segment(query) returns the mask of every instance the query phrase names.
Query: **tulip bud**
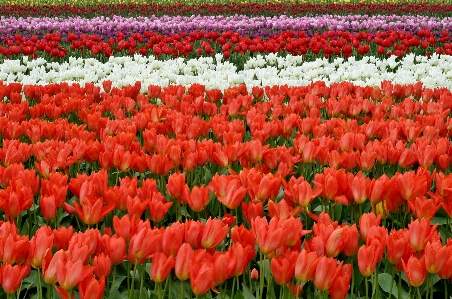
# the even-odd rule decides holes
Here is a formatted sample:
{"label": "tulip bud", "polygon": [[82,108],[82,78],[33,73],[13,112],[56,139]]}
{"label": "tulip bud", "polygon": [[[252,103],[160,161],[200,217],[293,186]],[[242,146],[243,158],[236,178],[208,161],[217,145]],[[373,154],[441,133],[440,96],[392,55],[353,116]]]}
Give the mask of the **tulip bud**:
{"label": "tulip bud", "polygon": [[253,268],[251,272],[251,279],[254,280],[258,280],[259,278],[259,273],[257,269],[255,268]]}

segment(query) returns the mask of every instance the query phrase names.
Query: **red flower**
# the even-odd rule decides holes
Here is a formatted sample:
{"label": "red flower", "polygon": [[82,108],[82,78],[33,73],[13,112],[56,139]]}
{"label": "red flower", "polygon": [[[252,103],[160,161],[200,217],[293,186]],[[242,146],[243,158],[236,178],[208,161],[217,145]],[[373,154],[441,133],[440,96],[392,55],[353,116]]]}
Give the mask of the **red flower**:
{"label": "red flower", "polygon": [[50,227],[44,226],[38,229],[35,234],[30,241],[30,244],[28,256],[28,263],[35,269],[41,266],[44,258],[48,251],[52,251],[53,243],[54,236]]}
{"label": "red flower", "polygon": [[136,264],[134,263],[140,264],[144,263],[151,255],[161,250],[163,234],[163,231],[159,229],[151,229],[147,227],[142,227],[131,239],[129,244],[128,255],[128,259],[131,263]]}
{"label": "red flower", "polygon": [[167,257],[164,253],[160,252],[157,252],[152,256],[152,260],[150,273],[150,277],[154,282],[159,283],[163,282],[168,276],[175,265],[175,260],[174,256],[171,256]]}
{"label": "red flower", "polygon": [[370,245],[362,245],[358,251],[358,266],[360,271],[362,275],[366,277],[371,275],[374,271],[377,263],[381,260],[383,252],[383,248],[378,240],[374,239]]}
{"label": "red flower", "polygon": [[199,262],[195,262],[190,265],[189,276],[190,274],[190,283],[193,293],[198,296],[207,293],[212,286],[214,274],[214,270],[213,263],[209,259],[205,258]]}
{"label": "red flower", "polygon": [[276,283],[282,286],[286,284],[291,280],[294,275],[296,262],[298,256],[297,252],[289,251],[285,252],[284,256],[282,257],[273,258],[270,264],[272,273]]}
{"label": "red flower", "polygon": [[425,280],[427,272],[426,266],[425,263],[425,256],[421,256],[423,257],[420,259],[415,258],[417,257],[411,256],[406,264],[404,260],[402,260],[403,269],[411,286],[416,287],[418,287],[422,285]]}
{"label": "red flower", "polygon": [[30,274],[30,265],[26,263],[25,264],[13,266],[9,264],[3,264],[0,268],[0,284],[7,295],[8,294],[14,294],[18,289],[21,284],[22,280]]}
{"label": "red flower", "polygon": [[215,248],[217,246],[223,241],[226,236],[228,232],[228,226],[223,224],[221,220],[213,219],[209,217],[204,228],[201,240],[202,247],[207,249],[211,248]]}
{"label": "red flower", "polygon": [[100,280],[96,280],[92,274],[89,274],[83,281],[79,283],[79,289],[80,299],[99,299],[103,298],[103,294],[105,290],[105,277],[103,276],[98,279]]}
{"label": "red flower", "polygon": [[342,266],[343,262],[338,265],[336,259],[332,258],[328,258],[324,256],[320,258],[320,259],[317,265],[314,278],[314,283],[315,287],[319,290],[324,291],[328,290],[332,285],[336,278],[340,274],[342,270]]}

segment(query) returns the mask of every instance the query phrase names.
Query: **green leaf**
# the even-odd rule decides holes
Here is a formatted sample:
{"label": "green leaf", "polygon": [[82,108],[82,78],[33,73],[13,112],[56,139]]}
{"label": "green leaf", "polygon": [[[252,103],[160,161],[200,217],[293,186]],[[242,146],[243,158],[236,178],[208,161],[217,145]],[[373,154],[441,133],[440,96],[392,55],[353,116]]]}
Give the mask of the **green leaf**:
{"label": "green leaf", "polygon": [[239,289],[235,294],[233,299],[246,299],[246,296],[245,298],[243,294]]}
{"label": "green leaf", "polygon": [[112,290],[114,289],[118,289],[122,283],[127,277],[125,276],[118,276],[120,277],[116,277],[114,285],[112,286]]}
{"label": "green leaf", "polygon": [[204,169],[205,173],[204,178],[204,183],[206,183],[206,184],[212,180],[212,175],[211,171],[207,168]]}
{"label": "green leaf", "polygon": [[120,293],[117,289],[112,289],[109,294],[109,295],[108,299],[122,299],[122,297]]}
{"label": "green leaf", "polygon": [[[387,293],[389,294],[392,277],[389,273],[381,273],[379,274],[378,275],[378,281],[381,288],[381,289]],[[401,293],[401,298],[398,298],[398,286],[395,280],[393,283],[392,295],[396,297],[394,298],[401,299],[407,299],[409,298],[409,294],[402,288]]]}
{"label": "green leaf", "polygon": [[431,221],[432,226],[433,225],[435,224],[442,225],[447,224],[447,218],[445,217],[433,217]]}
{"label": "green leaf", "polygon": [[247,286],[243,283],[242,284],[243,295],[242,295],[244,299],[255,299],[255,296],[254,295]]}
{"label": "green leaf", "polygon": [[334,219],[339,220],[341,219],[342,209],[342,204],[339,203],[335,203],[334,206]]}

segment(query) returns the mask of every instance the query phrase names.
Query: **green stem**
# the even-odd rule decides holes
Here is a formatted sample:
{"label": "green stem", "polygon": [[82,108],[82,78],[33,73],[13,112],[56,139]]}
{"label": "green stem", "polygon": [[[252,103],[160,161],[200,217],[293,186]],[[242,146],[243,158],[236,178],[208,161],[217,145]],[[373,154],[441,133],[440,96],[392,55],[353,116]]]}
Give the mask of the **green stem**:
{"label": "green stem", "polygon": [[260,287],[259,294],[259,298],[262,299],[264,283],[264,278],[265,268],[263,259],[263,255],[261,251],[260,252],[260,278],[259,276],[260,280],[259,289]]}
{"label": "green stem", "polygon": [[184,281],[179,281],[181,282],[181,286],[180,299],[184,299],[185,298],[184,291],[185,291],[184,286]]}
{"label": "green stem", "polygon": [[141,270],[140,281],[140,288],[139,297],[140,299],[142,298],[142,294],[144,283],[144,276],[146,264],[144,263]]}
{"label": "green stem", "polygon": [[163,283],[157,283],[157,291],[158,299],[162,299],[163,298],[162,293],[162,288],[161,284]]}
{"label": "green stem", "polygon": [[40,271],[40,267],[38,267],[37,270],[38,271],[37,275],[38,279],[37,278],[38,290],[38,298],[41,299],[43,298],[42,293],[41,275]]}
{"label": "green stem", "polygon": [[116,272],[116,268],[118,267],[114,266],[113,272],[112,285],[111,284],[112,288],[115,288]]}
{"label": "green stem", "polygon": [[390,287],[389,294],[390,298],[392,296],[392,292],[394,280],[395,274],[395,266],[393,266],[392,269],[391,278],[391,282]]}
{"label": "green stem", "polygon": [[[355,275],[354,276],[352,272],[351,283],[351,289],[350,287],[351,293],[351,298],[354,299],[355,296],[354,291]],[[354,257],[351,257],[351,267],[353,272],[353,267],[354,267],[353,263],[354,261]]]}
{"label": "green stem", "polygon": [[416,288],[417,294],[419,299],[422,299],[420,292],[419,287]]}
{"label": "green stem", "polygon": [[448,298],[448,294],[447,281],[445,278],[443,281],[444,282],[445,294],[445,298]]}
{"label": "green stem", "polygon": [[137,259],[134,265],[133,274],[132,276],[131,287],[129,291],[129,299],[132,298],[132,294],[134,291],[134,284],[135,278],[138,262],[138,261]]}
{"label": "green stem", "polygon": [[235,292],[236,278],[236,276],[234,276],[233,281],[232,289],[231,294],[231,298],[234,298]]}
{"label": "green stem", "polygon": [[130,263],[127,263],[127,286],[130,291]]}
{"label": "green stem", "polygon": [[401,282],[401,273],[399,273],[398,284],[398,298],[401,298],[401,289],[402,291],[401,287],[402,289]]}
{"label": "green stem", "polygon": [[168,282],[172,280],[168,277],[170,276],[168,276],[165,281],[165,287],[164,285],[163,291],[162,298],[165,296],[168,285]]}
{"label": "green stem", "polygon": [[367,277],[364,278],[365,286],[365,290],[366,294],[365,297],[366,299],[370,298],[368,296],[368,284]]}
{"label": "green stem", "polygon": [[375,288],[374,286],[375,295],[378,297],[376,298],[380,297],[379,294],[380,293],[378,280],[378,272],[377,270],[379,265],[378,264],[377,262],[376,270],[374,271],[375,281]]}

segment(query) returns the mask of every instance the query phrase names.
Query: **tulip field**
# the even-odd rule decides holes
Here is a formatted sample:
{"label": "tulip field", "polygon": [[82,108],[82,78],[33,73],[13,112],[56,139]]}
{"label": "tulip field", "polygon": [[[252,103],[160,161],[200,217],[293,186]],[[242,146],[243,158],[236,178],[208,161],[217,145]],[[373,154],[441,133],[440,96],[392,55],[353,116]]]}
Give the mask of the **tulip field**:
{"label": "tulip field", "polygon": [[364,298],[448,298],[452,293],[452,4],[441,2],[356,1],[230,1],[13,0],[0,3],[0,298],[148,299],[181,298],[215,299]]}

